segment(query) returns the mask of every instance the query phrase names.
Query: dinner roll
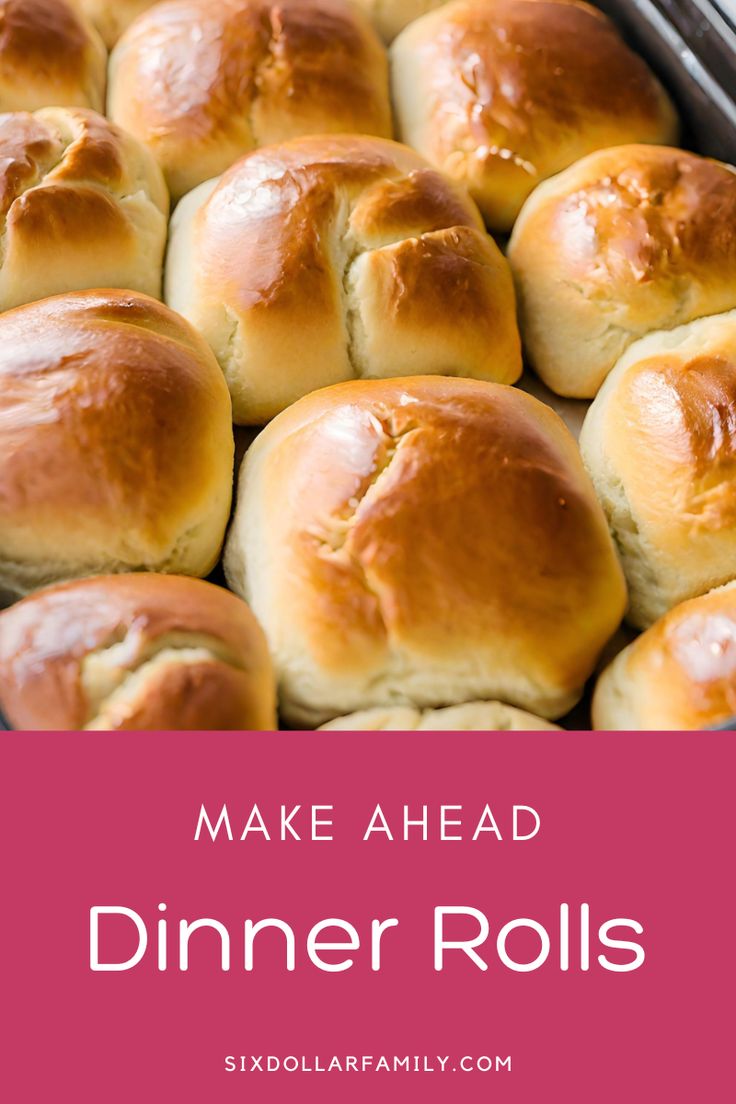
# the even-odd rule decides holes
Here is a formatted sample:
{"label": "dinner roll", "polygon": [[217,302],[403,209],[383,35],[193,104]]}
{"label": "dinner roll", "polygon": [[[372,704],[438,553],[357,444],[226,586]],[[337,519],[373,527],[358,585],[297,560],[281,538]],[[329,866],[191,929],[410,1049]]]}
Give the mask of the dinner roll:
{"label": "dinner roll", "polygon": [[442,6],[448,0],[354,0],[370,17],[382,37],[387,43],[392,41],[409,23],[430,11]]}
{"label": "dinner roll", "polygon": [[59,292],[110,286],[132,288],[160,298],[163,258],[167,234],[168,195],[161,171],[147,149],[92,110],[50,108],[33,113],[0,114],[0,189],[4,245],[0,259],[0,311]]}
{"label": "dinner roll", "polygon": [[467,185],[492,229],[508,232],[527,197],[538,183],[594,150],[626,142],[672,142],[678,130],[674,111],[662,88],[642,60],[629,50],[608,18],[590,5],[566,0],[457,0],[411,24],[392,46],[392,75],[399,136],[426,156],[436,166]]}
{"label": "dinner roll", "polygon": [[730,584],[677,606],[617,656],[598,681],[593,700],[593,720],[596,728],[607,730],[681,730],[702,729],[726,723],[736,716],[736,584]]}
{"label": "dinner roll", "polygon": [[109,110],[111,117],[147,144],[163,168],[175,198],[224,171],[244,153],[264,145],[312,133],[356,132],[391,137],[392,126],[386,53],[366,15],[341,0],[170,0],[156,6],[136,20],[117,45],[111,56]]}
{"label": "dinner roll", "polygon": [[226,548],[225,569],[231,588],[249,600],[271,643],[286,723],[308,726],[376,706],[426,709],[481,700],[500,700],[548,718],[560,717],[576,702],[602,648],[623,617],[625,586],[605,521],[571,435],[551,409],[516,388],[462,379],[416,377],[391,381],[354,381],[315,392],[277,417],[253,443],[241,471],[238,504]]}
{"label": "dinner roll", "polygon": [[399,706],[373,709],[337,719],[321,727],[326,731],[505,731],[559,730],[558,726],[522,711],[498,702],[473,702],[449,708],[423,711]]}
{"label": "dinner roll", "polygon": [[678,603],[736,578],[736,315],[735,311],[641,339],[629,348],[609,376],[590,409],[581,433],[581,449],[620,552],[631,595],[630,621],[644,628]]}
{"label": "dinner roll", "polygon": [[523,315],[523,335],[530,362],[546,383],[559,394],[591,399],[620,355],[638,337],[736,307],[736,169],[674,148],[634,145],[596,152],[536,189],[525,205],[515,227],[508,253],[517,283]]}
{"label": "dinner roll", "polygon": [[75,6],[85,14],[97,28],[108,48],[112,48],[122,34],[135,18],[154,4],[157,0],[74,0]]}
{"label": "dinner roll", "polygon": [[86,107],[99,111],[104,111],[107,53],[103,41],[91,23],[67,0],[0,0],[0,112],[29,111],[56,105]]}
{"label": "dinner roll", "polygon": [[227,388],[219,368],[207,345],[184,320],[151,298],[124,291],[90,291],[47,299],[0,314],[0,588],[21,594],[45,584],[76,576],[144,569],[205,576],[216,564],[230,511],[234,446]]}
{"label": "dinner roll", "polygon": [[275,686],[265,638],[247,605],[223,589],[195,579],[157,575],[123,575],[75,581],[41,591],[0,614],[0,705],[14,728],[24,730],[274,729],[275,725]]}
{"label": "dinner roll", "polygon": [[485,230],[477,209],[465,193],[432,169],[414,151],[382,139],[338,135],[306,138],[251,153],[231,168],[220,181],[203,184],[181,202],[173,218],[166,277],[166,299],[208,339],[228,379],[237,423],[261,424],[310,391],[355,377],[382,377],[438,373],[515,383],[522,369],[513,284],[506,260]]}

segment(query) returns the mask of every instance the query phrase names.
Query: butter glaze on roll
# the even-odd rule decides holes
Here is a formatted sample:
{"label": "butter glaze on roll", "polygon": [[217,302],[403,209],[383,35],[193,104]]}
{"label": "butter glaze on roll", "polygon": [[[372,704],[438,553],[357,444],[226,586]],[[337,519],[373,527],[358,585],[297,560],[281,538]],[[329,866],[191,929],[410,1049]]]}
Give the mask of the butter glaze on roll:
{"label": "butter glaze on roll", "polygon": [[643,629],[676,604],[736,578],[736,310],[669,331],[654,334],[632,345],[610,374],[589,411],[580,437],[583,457],[607,516],[622,558],[631,596],[630,621]]}
{"label": "butter glaze on roll", "polygon": [[677,606],[619,654],[598,680],[593,701],[593,721],[596,728],[606,730],[699,730],[724,724],[736,716],[736,584],[730,584]]}
{"label": "butter glaze on roll", "polygon": [[392,137],[387,58],[383,46],[366,16],[351,5],[335,0],[167,0],[140,17],[128,30],[111,54],[109,116],[149,146],[163,168],[174,199],[219,174],[252,149],[306,134],[350,132]]}
{"label": "butter glaze on roll", "polygon": [[236,512],[226,547],[225,570],[232,589],[247,598],[267,634],[277,673],[286,722],[306,726],[377,706],[407,706],[424,709],[480,700],[500,700],[551,719],[562,715],[576,702],[602,648],[624,615],[625,586],[606,524],[572,436],[552,410],[514,387],[459,379],[421,377],[391,381],[354,381],[313,393],[279,416],[257,437],[242,466]]}
{"label": "butter glaze on roll", "polygon": [[99,115],[86,109],[49,108],[34,113],[0,114],[0,224],[4,241],[0,267],[0,311],[60,292],[110,286],[131,288],[160,298],[169,198],[161,171],[146,148]]}
{"label": "butter glaze on roll", "polygon": [[407,707],[391,707],[369,710],[337,719],[321,727],[324,731],[510,731],[559,730],[558,726],[522,711],[498,702],[472,702],[467,704],[441,709],[421,711]]}
{"label": "butter glaze on roll", "polygon": [[607,17],[591,6],[567,0],[458,0],[412,23],[392,45],[392,77],[399,138],[416,148],[436,166],[467,185],[492,230],[509,231],[525,199],[540,182],[594,150],[628,142],[672,143],[678,134],[675,113],[663,89],[642,60],[629,49]]}
{"label": "butter glaze on roll", "polygon": [[237,423],[263,423],[311,390],[356,377],[385,377],[437,373],[514,383],[522,369],[513,284],[506,260],[484,229],[479,213],[465,192],[435,171],[411,149],[380,139],[339,135],[307,138],[257,151],[243,158],[217,182],[203,184],[180,203],[173,218],[166,272],[167,303],[187,317],[211,344],[229,383]]}
{"label": "butter glaze on roll", "polygon": [[229,397],[222,374],[208,347],[185,321],[151,298],[121,291],[89,291],[51,298],[0,315],[0,588],[20,595],[52,581],[85,575],[142,570],[206,576],[218,559],[230,507],[234,448]]}
{"label": "butter glaze on roll", "polygon": [[736,307],[736,168],[678,149],[649,146],[625,146],[595,153],[541,186],[531,195],[516,224],[508,250],[520,297],[523,335],[530,362],[549,387],[561,395],[591,399],[620,355],[634,341],[652,331],[663,330]]}
{"label": "butter glaze on roll", "polygon": [[152,6],[158,0],[73,0],[75,7],[85,14],[98,30],[108,48],[112,48],[126,29],[134,20],[138,16]]}
{"label": "butter glaze on roll", "polygon": [[125,575],[76,581],[38,592],[0,615],[0,705],[14,728],[21,730],[273,729],[276,725],[274,680],[265,638],[247,606],[225,590],[195,579],[155,575]]}
{"label": "butter glaze on roll", "polygon": [[68,0],[0,0],[0,112],[31,111],[50,106],[68,106],[87,107],[104,112],[107,54],[104,43],[91,23]]}

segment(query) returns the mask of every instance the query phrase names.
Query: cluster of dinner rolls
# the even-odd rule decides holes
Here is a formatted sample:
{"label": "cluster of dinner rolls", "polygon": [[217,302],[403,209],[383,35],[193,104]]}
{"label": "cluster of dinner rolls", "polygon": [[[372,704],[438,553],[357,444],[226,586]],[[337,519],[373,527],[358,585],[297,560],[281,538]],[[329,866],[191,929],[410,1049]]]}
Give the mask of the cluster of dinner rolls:
{"label": "cluster of dinner rolls", "polygon": [[107,52],[103,41],[91,23],[74,5],[74,0],[0,0],[0,112],[29,111],[56,105],[86,107],[103,112],[105,103]]}
{"label": "cluster of dinner rolls", "polygon": [[593,721],[597,728],[611,730],[690,730],[725,725],[736,716],[736,583],[732,583],[676,607],[619,654],[599,679],[593,701]]}
{"label": "cluster of dinner rolls", "polygon": [[515,225],[508,252],[519,292],[525,348],[530,363],[550,388],[562,395],[592,399],[619,357],[638,337],[736,308],[736,169],[679,149],[634,144],[594,153],[534,190]]}
{"label": "cluster of dinner rolls", "polygon": [[509,231],[522,205],[536,185],[596,149],[631,142],[671,143],[677,136],[677,117],[664,91],[641,58],[631,52],[607,17],[591,6],[571,0],[457,0],[410,24],[392,45],[392,77],[398,136],[451,176],[467,185],[492,230]]}
{"label": "cluster of dinner rolls", "polygon": [[15,728],[37,730],[206,729],[272,729],[276,726],[275,691],[270,659],[263,633],[246,605],[223,589],[192,578],[137,574],[77,581],[43,590],[0,614],[0,707]]}
{"label": "cluster of dinner rolls", "polygon": [[398,706],[372,709],[339,718],[322,726],[323,731],[512,731],[559,730],[558,726],[518,709],[496,702],[470,702],[465,704],[444,709],[426,710]]}
{"label": "cluster of dinner rolls", "polygon": [[209,341],[229,383],[237,423],[262,424],[310,391],[356,377],[383,377],[438,373],[514,383],[522,370],[512,277],[503,255],[484,230],[479,213],[462,189],[445,179],[413,151],[387,140],[339,135],[299,139],[247,155],[218,181],[202,185],[180,203],[173,219],[166,274],[166,302],[189,319]]}
{"label": "cluster of dinner rolls", "polygon": [[435,377],[391,381],[357,381],[331,387],[300,400],[268,425],[248,452],[241,472],[237,507],[226,550],[225,569],[231,588],[248,600],[265,631],[274,657],[284,718],[293,725],[311,725],[375,706],[439,707],[471,701],[497,699],[549,718],[560,717],[577,701],[599,653],[620,622],[625,606],[625,586],[606,524],[572,437],[555,413],[522,391],[503,385]]}
{"label": "cluster of dinner rolls", "polygon": [[[278,723],[333,730],[550,729],[578,703],[624,618],[643,633],[606,667],[595,692],[594,723],[601,728],[697,727],[736,716],[736,174],[735,168],[677,149],[677,114],[657,79],[601,10],[572,0],[0,0],[0,605],[17,602],[0,615],[0,710],[15,728],[273,728]],[[234,423],[261,431],[245,454],[233,515]],[[579,445],[550,405],[550,388],[574,427],[590,398]]]}
{"label": "cluster of dinner rolls", "polygon": [[106,119],[88,109],[45,108],[33,114],[22,112],[0,115],[0,184],[3,248],[0,260],[0,311],[59,292],[87,289],[98,286],[130,288],[160,297],[163,259],[167,236],[168,195],[161,171],[149,151]]}
{"label": "cluster of dinner rolls", "polygon": [[609,376],[588,413],[580,439],[583,456],[611,526],[628,581],[630,597],[630,620],[643,629],[676,604],[736,578],[736,315],[735,311],[648,336],[630,347]]}
{"label": "cluster of dinner rolls", "polygon": [[0,314],[0,590],[22,594],[50,582],[88,574],[145,570],[207,576],[218,560],[231,503],[234,446],[229,395],[222,374],[208,346],[184,320],[150,297],[117,291],[89,291],[54,297]]}
{"label": "cluster of dinner rolls", "polygon": [[368,19],[357,7],[339,0],[170,0],[140,15],[117,44],[110,59],[109,111],[111,118],[147,144],[163,167],[174,199],[225,170],[243,154],[255,148],[306,134],[350,132],[392,137],[386,52]]}

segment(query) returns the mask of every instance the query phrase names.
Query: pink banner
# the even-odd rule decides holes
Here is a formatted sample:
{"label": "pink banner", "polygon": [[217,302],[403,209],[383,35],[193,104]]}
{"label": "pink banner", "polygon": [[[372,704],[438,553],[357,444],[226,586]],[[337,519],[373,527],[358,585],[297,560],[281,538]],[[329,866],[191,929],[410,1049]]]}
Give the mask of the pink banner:
{"label": "pink banner", "polygon": [[733,819],[736,749],[732,735],[466,734],[93,735],[3,737],[3,913],[4,1099],[15,1104],[72,1100],[77,1104],[141,1101],[420,1101],[710,1102],[731,1099],[735,969]]}

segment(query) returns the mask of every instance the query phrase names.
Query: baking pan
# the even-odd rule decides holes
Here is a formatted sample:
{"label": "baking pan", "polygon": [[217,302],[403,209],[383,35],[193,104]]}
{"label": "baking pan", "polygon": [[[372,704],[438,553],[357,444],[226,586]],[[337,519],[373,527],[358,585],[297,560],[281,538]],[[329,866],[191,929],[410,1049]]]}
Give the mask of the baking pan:
{"label": "baking pan", "polygon": [[[630,43],[649,63],[667,87],[677,103],[684,126],[682,144],[700,153],[736,164],[736,6],[736,0],[598,0],[597,5],[617,23]],[[585,404],[555,400],[536,379],[524,383],[528,389],[543,397],[559,411],[577,436]],[[567,727],[582,727],[587,723],[584,708],[579,707],[566,721]],[[718,728],[736,731],[736,718]],[[0,730],[8,728],[0,713]]]}

